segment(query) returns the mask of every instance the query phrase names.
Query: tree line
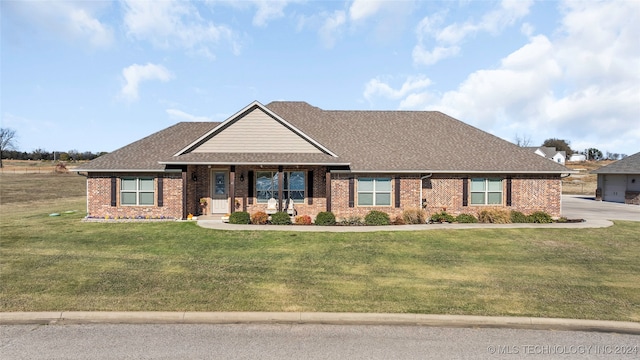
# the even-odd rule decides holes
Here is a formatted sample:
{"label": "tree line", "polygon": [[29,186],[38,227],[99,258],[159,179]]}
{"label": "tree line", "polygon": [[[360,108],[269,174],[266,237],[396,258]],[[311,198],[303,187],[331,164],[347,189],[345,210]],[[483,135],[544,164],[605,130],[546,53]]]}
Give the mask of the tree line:
{"label": "tree line", "polygon": [[30,152],[26,152],[15,150],[6,150],[2,151],[2,158],[6,160],[31,160],[70,161],[77,161],[92,160],[107,153],[105,152],[94,153],[89,151],[81,152],[76,150],[62,151],[49,151],[42,149],[37,149]]}
{"label": "tree line", "polygon": [[93,153],[89,151],[81,152],[77,150],[70,150],[65,152],[57,151],[50,152],[40,148],[30,152],[26,152],[17,150],[16,139],[16,134],[15,130],[8,128],[0,128],[0,168],[3,167],[2,160],[4,159],[17,160],[32,160],[71,161],[92,160],[106,153],[106,152]]}

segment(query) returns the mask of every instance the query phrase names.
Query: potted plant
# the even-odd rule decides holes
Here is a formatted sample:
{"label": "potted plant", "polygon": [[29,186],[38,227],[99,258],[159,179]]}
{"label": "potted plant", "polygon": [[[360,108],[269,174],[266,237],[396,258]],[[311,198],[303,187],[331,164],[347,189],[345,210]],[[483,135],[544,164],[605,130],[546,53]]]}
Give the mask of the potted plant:
{"label": "potted plant", "polygon": [[200,199],[200,206],[202,210],[202,214],[205,215],[207,215],[207,206],[208,202],[207,198],[204,198],[204,197]]}

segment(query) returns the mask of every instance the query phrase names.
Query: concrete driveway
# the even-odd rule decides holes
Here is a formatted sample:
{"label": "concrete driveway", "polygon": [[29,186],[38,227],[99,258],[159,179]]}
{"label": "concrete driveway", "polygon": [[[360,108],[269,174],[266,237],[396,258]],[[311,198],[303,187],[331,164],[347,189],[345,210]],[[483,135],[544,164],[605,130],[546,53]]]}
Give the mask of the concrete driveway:
{"label": "concrete driveway", "polygon": [[562,195],[562,215],[570,219],[584,219],[590,222],[601,220],[619,220],[640,221],[640,206],[617,203],[599,201],[595,201],[593,197],[581,195]]}

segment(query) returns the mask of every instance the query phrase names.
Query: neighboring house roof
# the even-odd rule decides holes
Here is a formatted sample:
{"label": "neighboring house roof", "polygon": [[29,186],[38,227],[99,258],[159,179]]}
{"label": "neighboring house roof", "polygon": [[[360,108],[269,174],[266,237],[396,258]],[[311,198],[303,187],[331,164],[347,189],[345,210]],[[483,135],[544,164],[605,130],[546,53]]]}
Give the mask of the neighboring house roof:
{"label": "neighboring house roof", "polygon": [[625,158],[612,163],[595,170],[591,171],[591,173],[596,174],[640,174],[640,152],[639,152]]}
{"label": "neighboring house roof", "polygon": [[[570,173],[569,169],[534,154],[530,151],[436,111],[357,111],[323,110],[303,102],[273,102],[265,106],[255,102],[222,123],[181,123],[92,161],[78,171],[153,169],[163,169],[166,164],[256,164],[275,165],[298,164],[331,165],[348,165],[352,172],[511,173]],[[242,117],[256,109],[261,111],[276,122],[319,150],[315,153],[293,153],[275,152],[203,152],[203,148],[210,145],[217,135],[228,129]],[[258,142],[270,135],[247,129],[244,135]]]}
{"label": "neighboring house roof", "polygon": [[559,155],[565,158],[566,158],[566,151],[557,151],[555,147],[551,147],[541,146],[539,147],[525,147],[525,149],[528,149],[539,155],[549,159],[554,159],[555,157]]}

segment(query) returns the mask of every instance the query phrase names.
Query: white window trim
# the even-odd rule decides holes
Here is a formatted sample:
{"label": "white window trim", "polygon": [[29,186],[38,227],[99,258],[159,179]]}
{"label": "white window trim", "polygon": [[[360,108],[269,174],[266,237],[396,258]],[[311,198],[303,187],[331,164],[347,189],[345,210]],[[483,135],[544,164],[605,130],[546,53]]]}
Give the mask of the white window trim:
{"label": "white window trim", "polygon": [[[393,178],[389,177],[363,177],[361,178],[357,178],[356,201],[356,206],[361,207],[393,207]],[[373,180],[373,189],[370,191],[360,191],[360,179],[369,179]],[[380,205],[376,204],[376,194],[389,194],[389,204],[384,205]],[[360,205],[360,194],[362,193],[372,194],[372,205]],[[376,187],[378,180],[389,180],[390,184],[390,190],[377,190]]]}
{"label": "white window trim", "polygon": [[[469,187],[469,205],[474,206],[499,206],[504,204],[504,179],[498,178],[472,178],[471,181],[473,184],[473,180],[484,180],[484,191],[472,191],[472,183]],[[489,191],[489,180],[500,181],[501,186],[500,187],[500,191]],[[490,204],[489,201],[489,193],[500,193],[500,203]],[[473,203],[473,193],[484,193],[484,203]]]}
{"label": "white window trim", "polygon": [[[156,206],[156,188],[155,179],[152,177],[146,177],[124,177],[120,178],[120,206]],[[135,193],[136,204],[124,204],[122,201],[122,193]],[[140,190],[140,179],[149,180],[153,180],[154,184],[154,187],[152,191],[146,190]],[[140,193],[153,193],[153,204],[140,204]],[[122,182],[125,180],[136,180],[136,190],[123,190]]]}

